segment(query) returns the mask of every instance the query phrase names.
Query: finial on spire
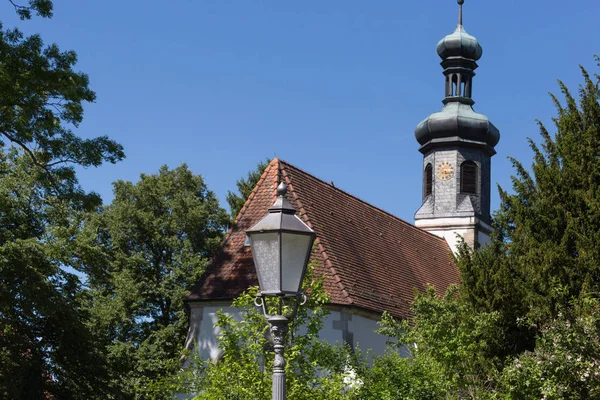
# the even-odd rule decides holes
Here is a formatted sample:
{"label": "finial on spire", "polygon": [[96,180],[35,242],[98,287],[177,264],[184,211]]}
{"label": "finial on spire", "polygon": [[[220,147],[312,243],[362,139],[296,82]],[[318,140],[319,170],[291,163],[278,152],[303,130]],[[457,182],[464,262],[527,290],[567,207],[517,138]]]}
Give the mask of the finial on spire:
{"label": "finial on spire", "polygon": [[458,0],[459,8],[459,13],[458,24],[461,25],[463,24],[463,8],[464,0]]}
{"label": "finial on spire", "polygon": [[283,196],[287,194],[287,186],[284,182],[280,182],[280,183],[277,188],[277,195],[279,196]]}

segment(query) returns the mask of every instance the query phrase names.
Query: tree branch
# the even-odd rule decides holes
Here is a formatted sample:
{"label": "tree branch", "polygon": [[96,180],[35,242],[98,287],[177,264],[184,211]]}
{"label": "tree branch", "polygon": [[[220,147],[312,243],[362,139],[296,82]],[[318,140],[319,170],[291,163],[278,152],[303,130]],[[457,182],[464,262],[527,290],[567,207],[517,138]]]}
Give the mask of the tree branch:
{"label": "tree branch", "polygon": [[50,181],[55,190],[59,193],[62,192],[58,183],[55,179],[53,175],[49,165],[39,162],[33,151],[27,147],[27,145],[13,136],[6,132],[0,132],[3,135],[8,138],[11,142],[15,143],[25,151],[29,155],[33,162],[35,166],[42,169],[45,173]]}
{"label": "tree branch", "polygon": [[72,159],[67,157],[68,158],[61,159],[51,163],[47,163],[46,166],[50,168],[60,164],[71,163],[75,163],[76,161]]}
{"label": "tree branch", "polygon": [[30,7],[24,6],[17,4],[12,0],[8,0],[13,6],[14,7],[16,12],[19,13],[19,11],[24,10],[29,10],[30,12],[31,8]]}

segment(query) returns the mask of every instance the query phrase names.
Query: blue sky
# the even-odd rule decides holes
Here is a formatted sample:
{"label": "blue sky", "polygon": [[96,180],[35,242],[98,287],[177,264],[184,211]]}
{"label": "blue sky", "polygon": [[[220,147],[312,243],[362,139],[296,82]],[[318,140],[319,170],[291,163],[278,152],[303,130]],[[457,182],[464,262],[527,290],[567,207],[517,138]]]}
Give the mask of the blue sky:
{"label": "blue sky", "polygon": [[[328,0],[283,1],[235,0],[112,0],[94,1],[56,0],[54,19],[19,22],[8,4],[0,4],[5,28],[16,26],[28,33],[40,33],[47,43],[56,42],[63,50],[72,49],[79,54],[78,69],[87,73],[99,98],[86,107],[85,119],[77,132],[84,137],[108,135],[123,144],[128,158],[119,164],[79,171],[83,188],[99,192],[107,203],[112,197],[112,182],[118,179],[137,181],[140,173],[155,173],[163,163],[173,168],[184,162],[201,175],[223,202],[228,189],[235,189],[235,181],[267,157],[279,157],[329,182],[410,222],[421,201],[421,158],[413,132],[416,125],[429,114],[442,109],[443,75],[435,49],[438,40],[455,29],[458,8],[455,0]],[[502,132],[493,162],[492,181],[509,189],[511,169],[507,155],[531,163],[526,137],[538,138],[536,117],[549,125],[555,112],[547,92],[558,92],[556,79],[562,79],[573,91],[581,81],[579,63],[596,73],[593,55],[599,53],[600,5],[597,0],[505,0],[465,0],[464,27],[481,42],[484,52],[474,83],[475,110],[488,116]],[[492,208],[498,207],[498,196],[494,188]]]}

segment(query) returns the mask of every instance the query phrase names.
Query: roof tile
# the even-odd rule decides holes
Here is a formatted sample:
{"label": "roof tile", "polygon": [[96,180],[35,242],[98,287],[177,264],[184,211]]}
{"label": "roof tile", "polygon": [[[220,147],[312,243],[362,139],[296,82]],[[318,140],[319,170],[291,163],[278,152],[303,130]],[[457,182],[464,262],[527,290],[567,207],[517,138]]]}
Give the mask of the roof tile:
{"label": "roof tile", "polygon": [[316,272],[324,276],[324,286],[333,304],[350,305],[379,312],[387,311],[397,317],[408,317],[415,290],[424,291],[429,284],[444,292],[449,285],[458,282],[459,276],[450,249],[445,240],[420,229],[329,184],[279,159],[274,159],[266,169],[224,240],[223,244],[202,278],[187,297],[187,301],[226,299],[232,299],[257,282],[250,249],[244,246],[245,231],[261,219],[275,200],[277,182],[281,176],[288,185],[288,196],[300,216],[317,234],[315,258],[320,261]]}

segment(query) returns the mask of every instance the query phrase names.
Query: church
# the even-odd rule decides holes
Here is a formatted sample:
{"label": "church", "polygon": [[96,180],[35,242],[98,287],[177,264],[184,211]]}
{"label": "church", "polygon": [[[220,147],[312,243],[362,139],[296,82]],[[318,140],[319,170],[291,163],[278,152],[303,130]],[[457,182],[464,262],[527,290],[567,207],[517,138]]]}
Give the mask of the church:
{"label": "church", "polygon": [[281,159],[274,159],[265,170],[225,238],[218,252],[201,279],[185,299],[190,315],[190,324],[186,345],[190,350],[194,345],[202,358],[217,360],[221,355],[218,345],[217,311],[222,310],[239,319],[240,312],[231,306],[231,301],[248,288],[258,284],[250,249],[246,244],[246,231],[261,219],[275,200],[278,183],[283,182],[288,186],[287,195],[297,214],[317,235],[313,257],[318,263],[316,273],[324,277],[324,286],[330,297],[329,312],[321,337],[331,343],[346,343],[383,354],[386,338],[375,333],[382,313],[387,312],[397,318],[408,318],[415,289],[421,291],[431,284],[441,293],[460,279],[453,255],[461,238],[474,249],[488,242],[492,230],[490,214],[491,160],[500,137],[499,131],[485,116],[474,111],[473,84],[477,62],[482,57],[482,48],[476,38],[468,34],[463,26],[462,15],[463,0],[459,0],[459,19],[456,29],[438,43],[437,48],[443,70],[445,95],[442,110],[432,114],[416,126],[415,136],[423,156],[422,203],[416,212],[414,225],[403,220],[340,189]]}

